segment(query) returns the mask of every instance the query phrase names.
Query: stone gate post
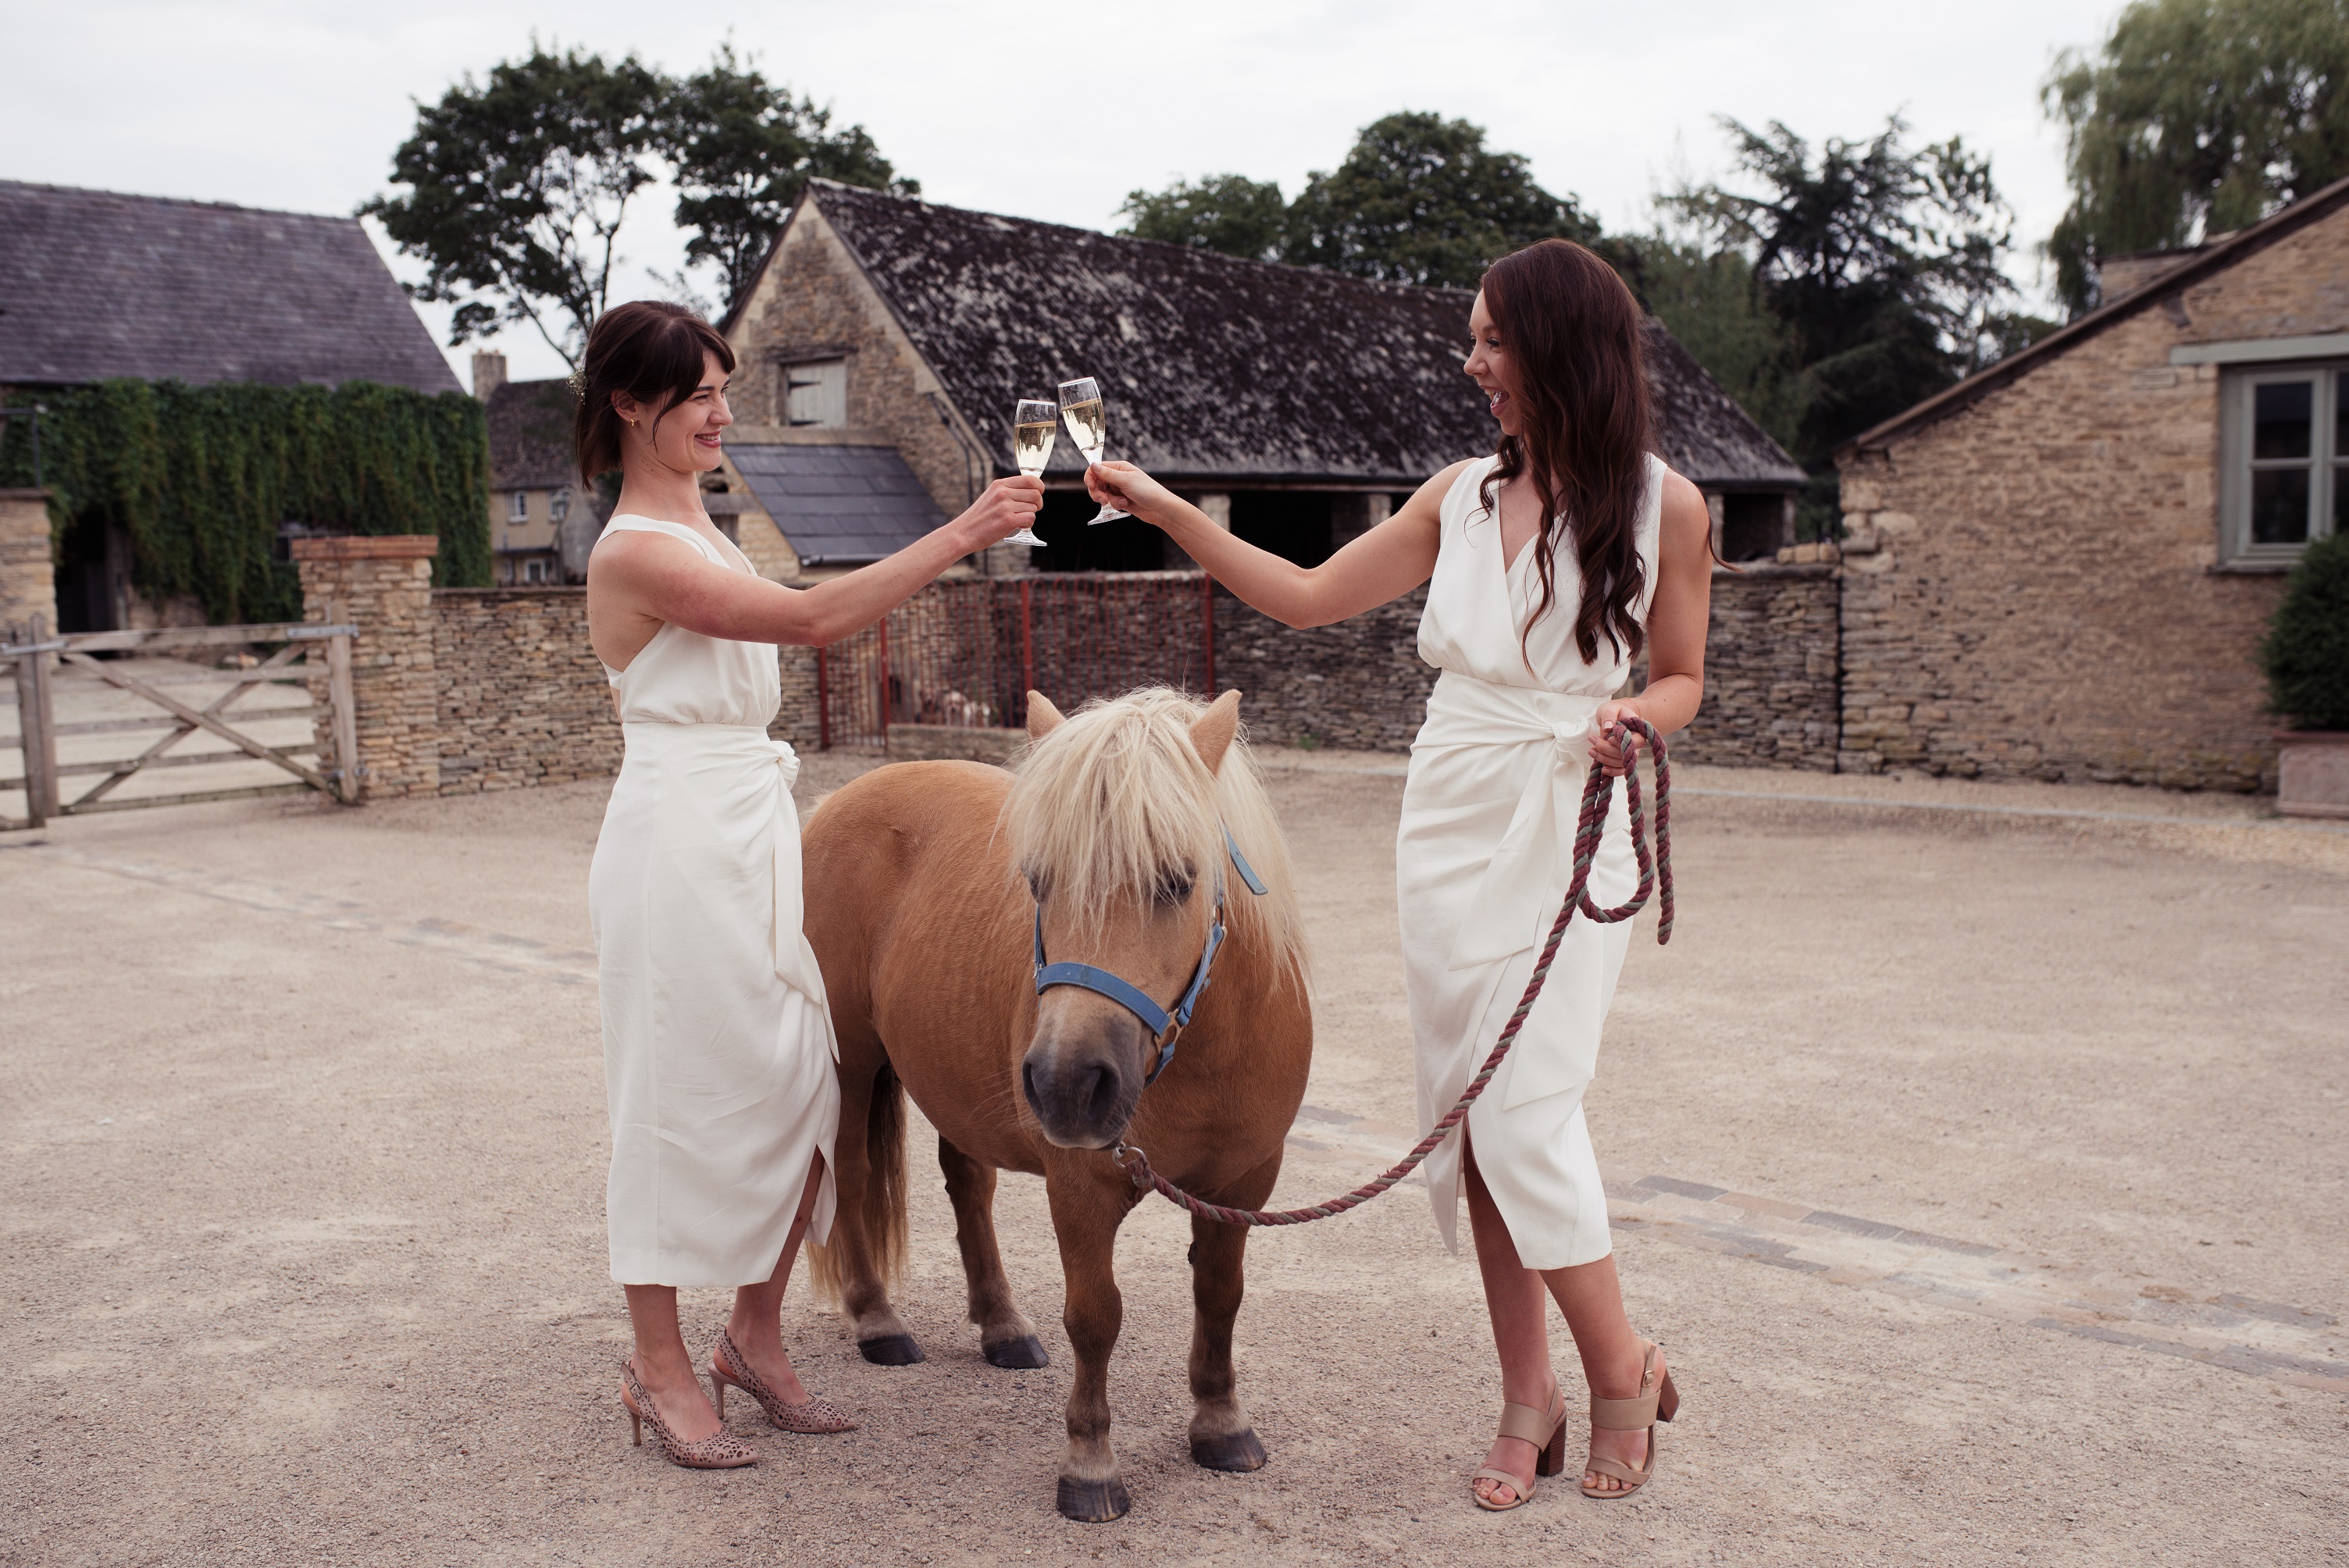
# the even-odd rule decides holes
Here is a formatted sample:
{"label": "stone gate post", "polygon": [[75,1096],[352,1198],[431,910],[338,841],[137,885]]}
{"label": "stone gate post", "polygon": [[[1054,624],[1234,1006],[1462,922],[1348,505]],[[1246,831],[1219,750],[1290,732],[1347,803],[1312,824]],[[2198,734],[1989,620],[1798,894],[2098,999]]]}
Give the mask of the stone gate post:
{"label": "stone gate post", "polygon": [[[440,732],[435,658],[436,622],[429,575],[439,540],[428,534],[295,539],[290,549],[300,577],[305,622],[325,624],[337,618],[358,625],[351,648],[361,799],[438,794],[440,788]],[[321,719],[320,746],[328,747],[331,738]]]}
{"label": "stone gate post", "polygon": [[53,633],[58,626],[52,560],[50,521],[47,507],[51,494],[44,489],[0,489],[0,634],[11,634],[38,615]]}

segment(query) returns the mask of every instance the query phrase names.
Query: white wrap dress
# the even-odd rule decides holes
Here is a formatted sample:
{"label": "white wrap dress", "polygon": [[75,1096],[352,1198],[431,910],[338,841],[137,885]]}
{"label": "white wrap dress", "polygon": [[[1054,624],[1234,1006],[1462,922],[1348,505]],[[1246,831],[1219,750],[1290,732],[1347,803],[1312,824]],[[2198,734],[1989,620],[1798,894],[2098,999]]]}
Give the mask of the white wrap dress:
{"label": "white wrap dress", "polygon": [[[799,821],[791,789],[799,768],[792,748],[767,735],[781,699],[775,646],[717,639],[665,624],[623,672],[606,671],[618,699],[626,748],[592,863],[588,894],[598,965],[613,1152],[606,1191],[612,1276],[619,1283],[719,1288],[764,1282],[774,1273],[817,1152],[824,1156],[824,1180],[809,1223],[812,1240],[827,1237],[834,1206],[832,1157],[839,1114],[835,1039],[816,959],[804,935]],[[750,568],[683,524],[620,514],[605,532],[654,531],[679,539],[729,571]]]}
{"label": "white wrap dress", "polygon": [[[1625,686],[1630,660],[1600,636],[1596,664],[1580,657],[1572,633],[1581,584],[1570,545],[1555,554],[1555,602],[1519,645],[1541,594],[1531,541],[1505,566],[1498,521],[1482,509],[1478,487],[1497,459],[1469,463],[1442,503],[1440,547],[1418,637],[1420,656],[1441,670],[1413,750],[1397,841],[1398,892],[1423,1136],[1454,1104],[1516,1008],[1571,876],[1571,855],[1596,710]],[[1465,1119],[1480,1170],[1525,1266],[1544,1270],[1596,1262],[1611,1251],[1606,1199],[1581,1106],[1618,976],[1630,944],[1631,923],[1599,926],[1577,914],[1512,1052]],[[1619,786],[1588,886],[1601,908],[1625,903],[1637,884],[1627,811]],[[1438,1229],[1455,1253],[1463,1141],[1456,1130],[1423,1165]],[[1647,584],[1633,609],[1643,627],[1656,576],[1663,463],[1652,456],[1635,538]]]}

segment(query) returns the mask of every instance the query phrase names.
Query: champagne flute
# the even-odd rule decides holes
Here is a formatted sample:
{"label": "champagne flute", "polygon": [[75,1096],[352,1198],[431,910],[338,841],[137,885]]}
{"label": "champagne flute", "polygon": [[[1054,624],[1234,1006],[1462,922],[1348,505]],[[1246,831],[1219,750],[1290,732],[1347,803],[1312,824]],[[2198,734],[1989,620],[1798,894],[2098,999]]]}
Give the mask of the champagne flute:
{"label": "champagne flute", "polygon": [[[1105,451],[1105,419],[1100,389],[1095,379],[1085,377],[1064,382],[1058,388],[1060,412],[1072,438],[1090,467],[1102,461]],[[1088,526],[1131,515],[1104,503]]]}
{"label": "champagne flute", "polygon": [[[1038,478],[1044,470],[1056,441],[1056,404],[1041,399],[1022,399],[1017,403],[1014,424],[1014,452],[1016,467],[1024,477]],[[1008,536],[1002,542],[1038,548],[1047,548],[1046,542],[1025,527]]]}

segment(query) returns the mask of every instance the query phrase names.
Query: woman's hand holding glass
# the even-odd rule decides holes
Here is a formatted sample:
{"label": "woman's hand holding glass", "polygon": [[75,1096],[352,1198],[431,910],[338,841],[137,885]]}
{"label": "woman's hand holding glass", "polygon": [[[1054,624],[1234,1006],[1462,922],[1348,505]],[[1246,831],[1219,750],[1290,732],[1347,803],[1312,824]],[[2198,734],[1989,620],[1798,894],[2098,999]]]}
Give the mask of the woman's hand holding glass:
{"label": "woman's hand holding glass", "polygon": [[954,526],[967,531],[966,536],[970,542],[964,553],[972,553],[1001,542],[1041,543],[1029,530],[1041,504],[1044,488],[1035,477],[1024,475],[994,480],[966,512],[957,519]]}

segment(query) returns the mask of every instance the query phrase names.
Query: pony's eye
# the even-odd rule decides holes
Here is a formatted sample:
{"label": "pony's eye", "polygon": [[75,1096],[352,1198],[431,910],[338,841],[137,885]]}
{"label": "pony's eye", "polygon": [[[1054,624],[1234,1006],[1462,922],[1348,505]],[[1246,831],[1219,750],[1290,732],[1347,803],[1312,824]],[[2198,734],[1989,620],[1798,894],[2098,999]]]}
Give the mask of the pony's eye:
{"label": "pony's eye", "polygon": [[1195,886],[1196,873],[1192,868],[1171,869],[1161,873],[1154,892],[1157,902],[1167,906],[1178,905],[1187,901]]}
{"label": "pony's eye", "polygon": [[1023,875],[1033,899],[1040,903],[1044,903],[1049,888],[1049,881],[1040,872],[1028,871]]}

